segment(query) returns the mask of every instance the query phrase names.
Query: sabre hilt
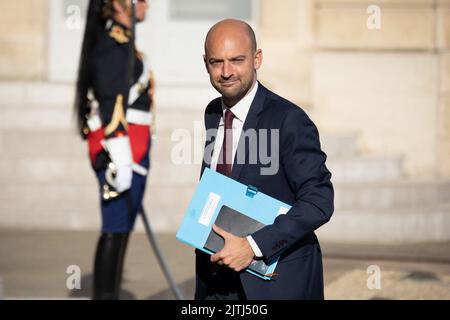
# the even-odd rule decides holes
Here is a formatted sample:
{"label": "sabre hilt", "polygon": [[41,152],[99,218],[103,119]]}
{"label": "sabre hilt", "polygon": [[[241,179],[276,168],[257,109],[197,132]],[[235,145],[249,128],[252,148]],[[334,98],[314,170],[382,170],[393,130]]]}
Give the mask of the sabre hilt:
{"label": "sabre hilt", "polygon": [[106,201],[111,200],[119,196],[120,194],[121,193],[117,192],[114,186],[114,180],[116,176],[117,172],[116,168],[113,162],[112,161],[108,163],[105,173],[105,181],[103,185],[102,192],[102,199]]}

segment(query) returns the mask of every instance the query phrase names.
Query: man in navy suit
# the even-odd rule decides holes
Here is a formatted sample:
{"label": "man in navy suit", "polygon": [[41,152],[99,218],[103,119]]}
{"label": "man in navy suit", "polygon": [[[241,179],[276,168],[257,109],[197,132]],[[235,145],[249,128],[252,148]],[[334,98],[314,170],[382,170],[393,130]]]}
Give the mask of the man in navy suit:
{"label": "man in navy suit", "polygon": [[[196,249],[196,285],[195,300],[236,299],[324,299],[323,269],[320,245],[314,231],[329,220],[333,212],[333,187],[330,180],[331,174],[325,166],[326,156],[321,150],[317,128],[302,109],[270,91],[257,81],[257,72],[262,62],[262,51],[257,48],[254,32],[250,26],[242,21],[228,19],[219,22],[210,29],[206,38],[204,59],[211,83],[222,96],[210,102],[205,111],[205,123],[207,135],[202,173],[207,166],[244,184],[255,186],[260,191],[291,205],[291,209],[285,214],[280,214],[273,223],[244,238],[235,236],[214,225],[213,230],[225,239],[224,249],[211,256]],[[267,281],[243,271],[254,259],[263,259],[269,262],[276,258],[280,258],[272,280]]]}

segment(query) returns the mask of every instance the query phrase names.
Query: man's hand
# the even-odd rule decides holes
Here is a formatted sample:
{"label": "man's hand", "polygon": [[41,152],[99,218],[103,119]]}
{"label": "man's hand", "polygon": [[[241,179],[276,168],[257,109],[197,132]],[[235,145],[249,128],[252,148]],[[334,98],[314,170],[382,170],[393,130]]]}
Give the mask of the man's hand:
{"label": "man's hand", "polygon": [[132,183],[132,165],[133,161],[130,142],[128,136],[120,136],[106,139],[105,144],[105,148],[108,152],[112,162],[115,166],[116,174],[114,181],[108,181],[108,183],[112,184],[116,190],[116,191],[120,193],[130,188]]}
{"label": "man's hand", "polygon": [[133,175],[131,166],[123,166],[118,168],[117,169],[116,176],[114,180],[114,186],[117,192],[121,193],[131,188],[132,180]]}
{"label": "man's hand", "polygon": [[226,231],[215,225],[213,225],[213,230],[219,235],[224,238],[225,244],[222,250],[211,256],[211,262],[216,262],[220,265],[228,267],[232,269],[237,272],[242,270],[249,266],[252,261],[254,257],[254,253],[251,247],[246,238],[238,237]]}

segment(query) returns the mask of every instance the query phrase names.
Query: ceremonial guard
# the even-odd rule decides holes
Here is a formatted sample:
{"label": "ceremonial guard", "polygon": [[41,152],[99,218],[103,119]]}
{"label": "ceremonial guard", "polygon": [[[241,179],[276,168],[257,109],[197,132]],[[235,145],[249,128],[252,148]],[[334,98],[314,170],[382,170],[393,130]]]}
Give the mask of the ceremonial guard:
{"label": "ceremonial guard", "polygon": [[125,253],[129,236],[142,203],[146,184],[146,178],[150,163],[149,154],[151,143],[151,133],[153,94],[154,87],[151,75],[144,62],[143,56],[134,46],[134,24],[144,20],[148,6],[146,0],[90,0],[86,26],[81,53],[77,85],[75,107],[81,136],[87,140],[91,164],[98,179],[102,221],[101,235],[98,241],[94,266],[94,299],[118,299]]}

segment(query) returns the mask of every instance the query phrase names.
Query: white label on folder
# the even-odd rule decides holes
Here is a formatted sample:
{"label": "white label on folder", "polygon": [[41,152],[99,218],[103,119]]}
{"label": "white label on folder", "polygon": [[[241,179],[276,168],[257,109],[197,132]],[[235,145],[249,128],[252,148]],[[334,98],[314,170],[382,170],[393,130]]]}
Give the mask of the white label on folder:
{"label": "white label on folder", "polygon": [[198,221],[201,225],[209,226],[220,199],[220,195],[211,192],[209,195]]}
{"label": "white label on folder", "polygon": [[288,208],[284,207],[280,207],[277,215],[286,214],[289,210]]}

